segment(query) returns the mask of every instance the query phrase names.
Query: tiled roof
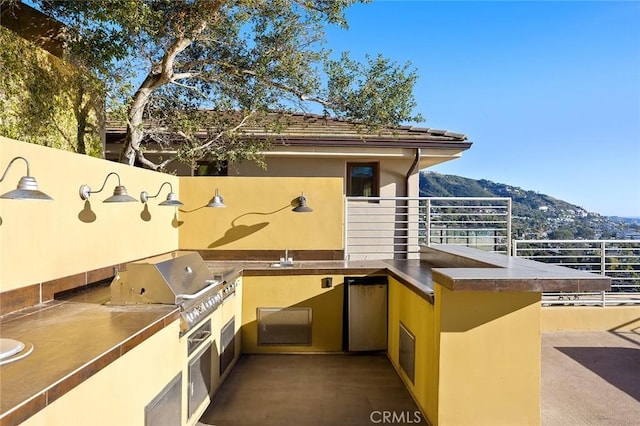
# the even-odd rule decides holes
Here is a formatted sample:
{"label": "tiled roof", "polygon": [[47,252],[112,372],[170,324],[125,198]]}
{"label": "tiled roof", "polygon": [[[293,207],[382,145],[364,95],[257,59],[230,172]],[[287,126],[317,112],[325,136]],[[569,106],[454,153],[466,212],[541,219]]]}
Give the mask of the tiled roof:
{"label": "tiled roof", "polygon": [[[460,149],[468,149],[471,145],[465,134],[423,127],[408,126],[388,127],[372,130],[361,124],[316,114],[294,113],[271,113],[273,120],[281,124],[282,129],[278,131],[269,130],[266,126],[250,124],[242,128],[243,133],[252,138],[271,138],[276,146],[280,145],[347,146],[408,147],[454,147]],[[125,129],[120,123],[109,121],[107,125],[107,135],[112,134],[124,133]]]}

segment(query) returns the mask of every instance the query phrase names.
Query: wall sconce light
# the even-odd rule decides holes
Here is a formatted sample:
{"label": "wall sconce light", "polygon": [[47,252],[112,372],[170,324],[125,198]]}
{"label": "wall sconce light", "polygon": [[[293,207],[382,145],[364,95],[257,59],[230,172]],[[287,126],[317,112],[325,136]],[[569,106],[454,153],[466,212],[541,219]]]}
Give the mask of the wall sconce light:
{"label": "wall sconce light", "polygon": [[30,175],[30,169],[29,162],[23,157],[18,156],[12,159],[9,163],[5,171],[0,179],[0,183],[4,180],[13,162],[19,159],[23,160],[26,164],[27,170],[27,175],[22,177],[21,178],[18,183],[17,188],[0,196],[0,198],[11,199],[22,199],[45,200],[53,200],[50,196],[38,190],[38,186],[35,178]]}
{"label": "wall sconce light", "polygon": [[307,200],[303,193],[302,194],[301,196],[297,198],[298,205],[291,210],[294,212],[313,212],[313,209],[308,206],[307,204]]}
{"label": "wall sconce light", "polygon": [[177,199],[177,195],[173,191],[172,186],[170,182],[164,182],[161,186],[156,194],[150,197],[146,191],[142,191],[140,195],[140,200],[144,205],[149,199],[158,197],[164,185],[169,185],[170,191],[167,196],[166,200],[158,204],[160,206],[181,206],[185,204]]}
{"label": "wall sconce light", "polygon": [[224,200],[223,197],[218,194],[218,190],[217,187],[215,191],[215,195],[212,199],[206,206],[207,207],[220,208],[224,208],[227,206],[224,204]]}
{"label": "wall sconce light", "polygon": [[118,179],[118,185],[114,188],[114,192],[112,196],[107,198],[103,202],[107,203],[114,202],[136,202],[136,199],[128,195],[125,187],[121,185],[119,175],[115,172],[110,172],[106,177],[101,188],[96,191],[92,191],[88,184],[82,185],[79,190],[79,194],[82,200],[88,200],[91,194],[101,192],[104,188],[108,179],[111,175],[115,175]]}

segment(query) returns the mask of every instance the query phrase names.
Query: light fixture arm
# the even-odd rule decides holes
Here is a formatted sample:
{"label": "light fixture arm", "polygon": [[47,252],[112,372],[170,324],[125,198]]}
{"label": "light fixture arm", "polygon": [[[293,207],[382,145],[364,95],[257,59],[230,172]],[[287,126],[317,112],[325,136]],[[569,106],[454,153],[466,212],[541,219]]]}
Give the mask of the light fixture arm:
{"label": "light fixture arm", "polygon": [[173,191],[171,183],[167,181],[165,181],[160,187],[157,193],[153,196],[149,195],[146,191],[142,191],[140,195],[140,202],[145,203],[149,200],[147,199],[157,198],[165,185],[169,185],[170,191],[170,193],[173,193]]}
{"label": "light fixture arm", "polygon": [[10,161],[1,178],[0,177],[0,182],[2,182],[5,178],[11,166],[15,161],[19,159],[23,160],[26,164],[27,172],[26,176],[29,177],[30,175],[30,168],[28,160],[27,161],[25,157],[17,156]]}
{"label": "light fixture arm", "polygon": [[118,174],[115,172],[110,172],[105,178],[103,183],[100,189],[95,191],[92,191],[89,185],[82,185],[80,188],[80,197],[84,200],[88,200],[90,196],[90,194],[97,193],[101,192],[105,187],[108,179],[111,175],[115,175],[117,177],[118,181],[118,186],[121,186],[120,178]]}

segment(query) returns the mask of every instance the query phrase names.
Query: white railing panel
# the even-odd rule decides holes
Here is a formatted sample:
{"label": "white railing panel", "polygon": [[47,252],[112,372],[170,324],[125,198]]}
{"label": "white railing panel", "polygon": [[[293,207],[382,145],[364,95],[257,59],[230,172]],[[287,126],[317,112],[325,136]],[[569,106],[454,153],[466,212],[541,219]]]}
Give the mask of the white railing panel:
{"label": "white railing panel", "polygon": [[391,259],[396,258],[419,259],[420,246],[434,243],[467,245],[485,250],[510,254],[511,202],[510,198],[438,197],[345,197],[345,259]]}
{"label": "white railing panel", "polygon": [[640,304],[640,240],[514,240],[512,245],[513,249],[512,255],[542,262],[554,264],[611,277],[611,291],[599,292],[543,293],[543,305],[596,305],[605,306],[609,305]]}

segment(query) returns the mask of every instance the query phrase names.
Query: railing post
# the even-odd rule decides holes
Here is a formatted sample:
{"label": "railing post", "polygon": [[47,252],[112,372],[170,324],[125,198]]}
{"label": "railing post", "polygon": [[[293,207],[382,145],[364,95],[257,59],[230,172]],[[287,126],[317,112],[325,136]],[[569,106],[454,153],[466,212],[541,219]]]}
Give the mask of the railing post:
{"label": "railing post", "polygon": [[343,257],[344,257],[344,261],[348,261],[349,260],[349,256],[348,249],[349,251],[348,238],[348,225],[349,221],[348,214],[348,198],[345,196],[343,197],[344,201],[344,225],[343,229],[344,235],[344,240],[343,244],[344,248],[344,252]]}
{"label": "railing post", "polygon": [[510,247],[512,236],[512,226],[511,222],[512,218],[512,199],[508,197],[507,206],[508,206],[507,213],[507,255],[510,255],[511,251],[511,245]]}
{"label": "railing post", "polygon": [[[606,243],[603,239],[600,244],[601,256],[601,275],[606,276]],[[607,292],[603,291],[601,292],[601,296],[602,306],[605,307],[606,305],[606,293]]]}
{"label": "railing post", "polygon": [[426,198],[425,202],[426,210],[426,244],[429,248],[431,245],[430,237],[431,235],[431,200],[430,198]]}
{"label": "railing post", "polygon": [[600,245],[601,255],[601,275],[606,275],[606,244],[604,240],[602,240]]}

